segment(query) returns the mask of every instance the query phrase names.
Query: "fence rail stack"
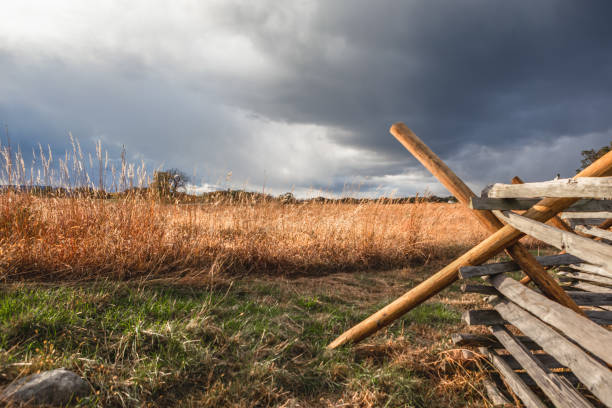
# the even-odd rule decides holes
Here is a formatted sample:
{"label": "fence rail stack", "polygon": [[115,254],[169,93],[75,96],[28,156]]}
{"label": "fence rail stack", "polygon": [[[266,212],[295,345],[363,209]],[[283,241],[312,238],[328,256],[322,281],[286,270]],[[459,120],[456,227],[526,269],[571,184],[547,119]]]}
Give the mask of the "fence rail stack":
{"label": "fence rail stack", "polygon": [[[485,196],[477,197],[461,179],[403,123],[395,123],[389,131],[408,150],[464,205],[468,206],[481,224],[492,233],[489,237],[399,298],[345,332],[328,345],[330,349],[360,341],[386,326],[452,284],[458,279],[485,278],[486,284],[465,283],[462,287],[464,291],[485,294],[492,308],[465,312],[464,319],[469,325],[486,325],[491,335],[455,334],[453,338],[456,344],[477,346],[499,374],[507,388],[504,392],[492,381],[487,381],[485,387],[493,404],[508,404],[508,397],[515,398],[528,407],[545,407],[551,403],[558,407],[573,407],[612,406],[612,333],[609,329],[612,320],[612,231],[612,152],[607,153],[572,178],[538,183],[524,183],[516,176],[510,184],[496,184],[486,190]],[[555,255],[535,257],[518,241],[526,234],[562,251]],[[504,250],[512,261],[484,264]],[[512,278],[515,271],[522,271],[526,275],[519,280]]]}
{"label": "fence rail stack", "polygon": [[[527,407],[544,407],[548,400],[558,407],[575,407],[612,406],[612,332],[608,329],[612,323],[612,247],[609,240],[612,234],[608,229],[611,225],[612,177],[554,181],[514,185],[496,184],[486,191],[487,197],[471,199],[470,208],[477,210],[492,210],[499,219],[519,230],[564,252],[559,254],[536,257],[537,261],[560,281],[564,290],[583,311],[582,315],[546,297],[538,290],[522,284],[511,277],[522,269],[515,262],[501,262],[459,268],[460,279],[470,280],[479,279],[485,282],[462,284],[462,291],[484,294],[493,309],[471,310],[464,313],[463,320],[470,325],[486,325],[491,336],[479,336],[458,333],[452,337],[457,346],[476,346],[500,376],[493,375],[486,387],[490,400],[497,404],[509,403],[509,396],[514,395]],[[574,220],[569,231],[526,218],[515,212],[533,204],[534,197],[581,197],[581,200],[559,215],[562,220]],[[501,385],[508,388],[504,391],[498,389]]]}

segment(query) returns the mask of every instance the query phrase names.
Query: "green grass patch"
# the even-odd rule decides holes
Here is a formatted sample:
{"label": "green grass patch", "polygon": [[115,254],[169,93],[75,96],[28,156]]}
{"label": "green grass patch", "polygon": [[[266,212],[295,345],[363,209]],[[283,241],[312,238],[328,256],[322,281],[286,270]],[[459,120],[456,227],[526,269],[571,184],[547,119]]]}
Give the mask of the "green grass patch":
{"label": "green grass patch", "polygon": [[[165,286],[141,286],[123,283],[98,283],[79,286],[14,286],[0,290],[0,387],[21,375],[58,367],[66,367],[82,375],[92,386],[93,396],[80,402],[81,406],[257,406],[277,406],[291,401],[308,406],[324,406],[370,400],[381,406],[444,406],[449,396],[437,399],[432,391],[435,380],[426,372],[396,361],[398,350],[382,345],[383,353],[357,355],[354,348],[348,347],[335,351],[326,351],[325,346],[336,336],[400,294],[392,292],[357,301],[341,294],[342,290],[366,293],[376,281],[361,276],[339,287],[340,292],[321,284],[306,288],[273,281],[238,281],[229,286],[204,288]],[[430,325],[434,339],[438,330],[448,331],[459,322],[459,311],[440,303],[427,303],[409,313],[388,331],[369,340],[370,344],[383,344],[398,333],[409,339],[413,325]],[[432,339],[432,351],[438,347]]]}

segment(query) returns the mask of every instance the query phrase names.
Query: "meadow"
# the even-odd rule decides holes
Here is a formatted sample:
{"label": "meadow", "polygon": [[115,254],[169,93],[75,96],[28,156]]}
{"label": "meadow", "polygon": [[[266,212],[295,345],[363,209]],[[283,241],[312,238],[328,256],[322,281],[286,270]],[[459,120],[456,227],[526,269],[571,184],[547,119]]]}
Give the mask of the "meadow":
{"label": "meadow", "polygon": [[360,344],[331,351],[324,348],[335,337],[422,281],[450,260],[487,236],[465,208],[458,204],[433,203],[423,199],[405,205],[386,199],[345,202],[312,200],[286,203],[280,200],[252,200],[252,194],[237,195],[237,199],[189,203],[184,200],[148,194],[91,194],[91,188],[80,194],[39,194],[8,188],[0,194],[0,388],[14,380],[42,370],[65,367],[85,378],[91,386],[91,396],[77,402],[79,406],[155,407],[172,406],[305,407],[484,406],[478,375],[451,357],[450,333],[466,329],[460,321],[461,311],[483,305],[478,295],[462,294],[455,285]]}
{"label": "meadow", "polygon": [[252,204],[247,202],[199,204],[168,204],[154,199],[129,197],[113,200],[78,197],[50,198],[21,193],[0,194],[0,280],[9,281],[28,279],[47,280],[92,280],[104,278],[121,280],[142,278],[177,277],[222,273],[237,276],[256,274],[291,276],[328,274],[334,272],[364,270],[386,270],[424,263],[433,258],[449,257],[485,238],[484,231],[472,221],[468,210],[456,204],[418,202],[414,204],[388,204],[381,200],[354,204],[308,202],[297,204],[282,204],[277,201]]}

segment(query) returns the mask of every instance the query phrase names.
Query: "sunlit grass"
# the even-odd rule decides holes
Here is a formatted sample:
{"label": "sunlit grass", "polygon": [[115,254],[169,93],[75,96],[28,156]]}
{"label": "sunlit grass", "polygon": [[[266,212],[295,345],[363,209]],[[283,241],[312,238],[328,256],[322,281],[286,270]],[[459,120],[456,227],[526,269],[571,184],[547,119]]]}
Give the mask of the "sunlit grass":
{"label": "sunlit grass", "polygon": [[431,258],[452,256],[474,244],[484,237],[484,232],[461,205],[420,202],[415,204],[390,204],[380,201],[356,204],[320,203],[282,204],[277,202],[187,205],[163,203],[152,198],[127,197],[111,200],[82,197],[49,198],[23,193],[6,192],[0,195],[0,279],[15,280],[97,279],[101,278],[126,279],[149,277],[228,273],[235,275],[259,274],[263,273],[287,276],[321,274],[340,271],[390,269],[426,262]]}

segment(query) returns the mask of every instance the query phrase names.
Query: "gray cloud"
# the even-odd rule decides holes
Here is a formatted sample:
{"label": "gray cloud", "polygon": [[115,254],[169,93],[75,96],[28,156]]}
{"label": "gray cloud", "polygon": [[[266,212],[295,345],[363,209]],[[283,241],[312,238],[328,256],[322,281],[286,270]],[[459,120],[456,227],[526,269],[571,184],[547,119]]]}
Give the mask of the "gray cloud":
{"label": "gray cloud", "polygon": [[607,0],[582,3],[559,0],[532,2],[452,1],[398,2],[389,0],[375,3],[363,1],[263,2],[224,1],[207,4],[185,1],[167,10],[150,2],[143,8],[122,5],[93,11],[68,3],[68,12],[88,24],[66,23],[56,31],[30,34],[8,29],[0,32],[0,121],[5,122],[24,150],[36,143],[50,144],[59,151],[67,147],[69,129],[86,144],[100,138],[115,152],[124,143],[135,159],[145,159],[151,168],[164,164],[196,171],[202,181],[214,184],[231,169],[235,183],[260,188],[264,183],[274,191],[320,189],[337,191],[355,183],[370,191],[397,189],[400,195],[428,189],[437,193],[445,192],[387,132],[393,122],[404,121],[477,190],[488,183],[519,175],[528,180],[550,178],[558,172],[570,177],[579,163],[579,150],[608,144],[612,136],[612,29],[608,21],[612,6]]}

